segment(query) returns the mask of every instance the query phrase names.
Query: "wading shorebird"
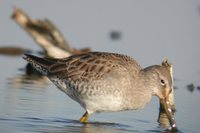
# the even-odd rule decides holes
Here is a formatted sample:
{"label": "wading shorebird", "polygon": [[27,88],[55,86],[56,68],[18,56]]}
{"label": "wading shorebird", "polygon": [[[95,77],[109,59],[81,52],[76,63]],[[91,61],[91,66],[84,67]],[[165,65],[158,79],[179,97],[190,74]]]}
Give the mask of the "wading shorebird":
{"label": "wading shorebird", "polygon": [[71,98],[79,103],[86,111],[84,115],[80,118],[80,122],[87,122],[90,115],[96,112],[109,112],[118,111],[133,110],[143,108],[151,99],[153,95],[157,96],[163,104],[172,129],[177,130],[174,118],[169,104],[168,97],[172,89],[172,79],[170,75],[170,71],[165,66],[159,65],[153,65],[143,69],[140,66],[134,59],[128,56],[114,53],[98,52],[90,52],[88,53],[73,55],[69,57],[60,59],[56,59],[42,58],[31,55],[26,54],[23,58],[29,62],[32,66],[40,72],[48,77],[59,89],[65,93]]}

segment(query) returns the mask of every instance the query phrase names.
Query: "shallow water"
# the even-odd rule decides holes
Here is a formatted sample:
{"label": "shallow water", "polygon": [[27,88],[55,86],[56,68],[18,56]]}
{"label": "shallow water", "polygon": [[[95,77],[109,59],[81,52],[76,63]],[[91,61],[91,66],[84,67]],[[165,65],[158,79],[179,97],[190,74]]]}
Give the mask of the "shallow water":
{"label": "shallow water", "polygon": [[[25,67],[25,62],[22,61],[21,57],[8,57],[0,56],[1,61],[7,60],[7,62],[0,65],[5,69],[1,73],[0,82],[1,80],[0,89],[0,131],[3,132],[27,133],[28,132],[32,133],[37,132],[56,132],[60,133],[71,132],[79,133],[77,132],[88,133],[94,132],[101,133],[135,132],[168,132],[157,122],[159,110],[158,100],[155,96],[152,100],[144,109],[133,111],[93,114],[89,124],[82,124],[78,122],[79,117],[84,113],[84,110],[75,102],[59,90],[46,78],[26,76],[21,68]],[[200,106],[198,102],[200,99],[200,91],[196,89],[192,92],[188,91],[187,87],[180,81],[176,81],[175,84],[178,87],[175,90],[175,99],[177,112],[175,114],[175,118],[180,132],[200,132],[199,121],[199,112]],[[8,64],[16,64],[14,66]]]}

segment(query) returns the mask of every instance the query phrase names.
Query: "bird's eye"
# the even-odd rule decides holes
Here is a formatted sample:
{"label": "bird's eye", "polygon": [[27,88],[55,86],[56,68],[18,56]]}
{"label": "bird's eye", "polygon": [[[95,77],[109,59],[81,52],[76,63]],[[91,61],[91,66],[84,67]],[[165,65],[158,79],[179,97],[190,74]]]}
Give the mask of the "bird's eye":
{"label": "bird's eye", "polygon": [[162,86],[165,86],[166,83],[165,82],[162,78],[160,81]]}

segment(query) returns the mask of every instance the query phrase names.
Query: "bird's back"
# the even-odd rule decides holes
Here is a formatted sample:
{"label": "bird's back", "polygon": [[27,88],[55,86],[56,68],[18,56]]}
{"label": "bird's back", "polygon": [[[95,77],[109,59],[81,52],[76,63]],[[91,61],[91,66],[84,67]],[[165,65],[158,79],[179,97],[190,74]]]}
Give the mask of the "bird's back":
{"label": "bird's back", "polygon": [[139,72],[141,68],[137,62],[133,59],[127,56],[113,53],[93,52],[89,52],[91,53],[84,54],[74,55],[67,58],[57,60],[57,62],[49,66],[49,75],[60,75],[60,78],[70,78],[74,80],[93,80],[101,78],[106,75],[114,71],[129,71],[134,74]]}

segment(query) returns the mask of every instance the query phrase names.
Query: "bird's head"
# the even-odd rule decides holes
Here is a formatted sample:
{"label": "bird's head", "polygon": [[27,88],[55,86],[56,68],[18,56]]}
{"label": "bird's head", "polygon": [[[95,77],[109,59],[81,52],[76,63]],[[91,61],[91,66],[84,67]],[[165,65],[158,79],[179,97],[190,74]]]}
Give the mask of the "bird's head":
{"label": "bird's head", "polygon": [[171,66],[168,66],[166,61],[163,61],[162,65],[155,65],[148,67],[144,69],[143,68],[143,73],[145,73],[147,85],[148,85],[147,87],[151,88],[152,92],[152,94],[157,96],[160,100],[161,103],[164,107],[164,109],[166,113],[169,120],[170,125],[173,130],[177,130],[177,129],[174,118],[172,112],[171,106],[169,101],[171,92],[172,94],[173,86],[173,77],[171,69]]}

